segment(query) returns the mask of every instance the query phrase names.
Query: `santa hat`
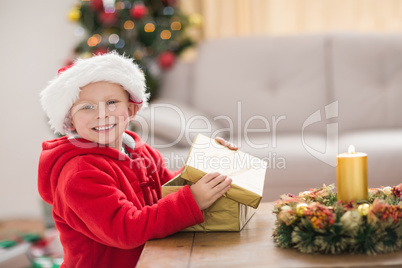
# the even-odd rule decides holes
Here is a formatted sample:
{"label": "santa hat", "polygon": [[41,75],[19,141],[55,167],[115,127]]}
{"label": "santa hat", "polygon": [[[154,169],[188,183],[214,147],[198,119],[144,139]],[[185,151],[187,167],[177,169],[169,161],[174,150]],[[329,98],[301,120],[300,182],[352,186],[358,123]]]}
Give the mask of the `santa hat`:
{"label": "santa hat", "polygon": [[41,92],[41,104],[49,119],[49,124],[54,131],[64,135],[66,128],[65,122],[71,108],[78,98],[82,87],[94,82],[104,81],[121,85],[130,94],[130,101],[135,103],[140,107],[146,107],[149,93],[145,93],[146,89],[144,74],[133,61],[133,60],[120,55],[115,52],[111,52],[106,54],[94,56],[88,59],[77,59],[72,66],[61,71],[57,77],[49,82],[48,86]]}

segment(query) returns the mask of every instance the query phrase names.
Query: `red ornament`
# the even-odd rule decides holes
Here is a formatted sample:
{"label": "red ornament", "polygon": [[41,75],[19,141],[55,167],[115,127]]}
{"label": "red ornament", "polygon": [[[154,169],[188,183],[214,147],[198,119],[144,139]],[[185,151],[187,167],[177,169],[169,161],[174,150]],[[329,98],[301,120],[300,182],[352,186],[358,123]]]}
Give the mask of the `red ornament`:
{"label": "red ornament", "polygon": [[146,6],[143,4],[135,4],[130,10],[130,16],[134,18],[135,19],[139,20],[141,19],[148,14],[148,10]]}
{"label": "red ornament", "polygon": [[117,16],[115,12],[109,13],[108,11],[108,13],[103,10],[98,14],[98,18],[101,23],[105,25],[112,25],[117,22]]}
{"label": "red ornament", "polygon": [[167,69],[169,68],[175,63],[176,57],[174,53],[170,51],[165,51],[159,55],[158,61],[161,68],[166,70]]}
{"label": "red ornament", "polygon": [[100,11],[104,9],[103,2],[103,0],[91,0],[90,3],[90,7],[95,11]]}
{"label": "red ornament", "polygon": [[94,51],[95,56],[96,55],[102,55],[108,53],[108,52],[107,48],[103,47],[100,47],[98,48]]}

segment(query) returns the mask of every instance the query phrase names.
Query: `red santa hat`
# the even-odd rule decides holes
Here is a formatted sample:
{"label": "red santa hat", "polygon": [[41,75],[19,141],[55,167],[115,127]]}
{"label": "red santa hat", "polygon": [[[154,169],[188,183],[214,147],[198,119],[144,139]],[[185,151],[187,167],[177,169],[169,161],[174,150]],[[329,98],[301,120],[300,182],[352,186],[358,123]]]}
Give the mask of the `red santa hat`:
{"label": "red santa hat", "polygon": [[81,88],[91,83],[102,81],[119,84],[130,94],[130,101],[135,103],[140,107],[146,107],[149,95],[146,91],[145,78],[143,73],[135,63],[130,59],[115,52],[112,52],[101,55],[97,55],[87,59],[77,59],[72,66],[60,71],[57,77],[49,82],[48,86],[41,92],[41,104],[49,119],[49,123],[52,129],[54,129],[55,133],[66,134],[66,122],[71,108],[78,98]]}

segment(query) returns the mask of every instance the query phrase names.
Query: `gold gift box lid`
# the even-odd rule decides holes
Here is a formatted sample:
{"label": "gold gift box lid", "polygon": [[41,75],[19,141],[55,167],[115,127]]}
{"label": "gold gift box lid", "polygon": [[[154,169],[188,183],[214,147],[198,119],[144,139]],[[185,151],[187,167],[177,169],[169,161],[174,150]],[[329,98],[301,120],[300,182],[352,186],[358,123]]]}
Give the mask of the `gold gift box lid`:
{"label": "gold gift box lid", "polygon": [[253,208],[257,208],[260,202],[262,197],[266,171],[268,166],[266,162],[256,157],[250,155],[239,150],[235,151],[231,150],[215,141],[215,140],[201,134],[198,134],[193,143],[181,174],[182,178],[194,183],[208,173],[215,172],[219,172],[227,176],[232,179],[232,185],[230,190],[226,193],[226,197]]}

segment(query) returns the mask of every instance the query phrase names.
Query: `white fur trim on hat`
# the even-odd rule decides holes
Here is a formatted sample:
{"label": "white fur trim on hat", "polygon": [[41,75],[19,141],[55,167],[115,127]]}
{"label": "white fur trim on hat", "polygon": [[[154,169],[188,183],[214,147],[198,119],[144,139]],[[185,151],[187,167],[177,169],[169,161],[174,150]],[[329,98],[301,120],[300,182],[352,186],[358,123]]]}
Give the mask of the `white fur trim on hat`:
{"label": "white fur trim on hat", "polygon": [[119,84],[128,92],[132,101],[138,103],[139,108],[147,106],[149,93],[145,93],[146,89],[144,74],[133,60],[120,55],[115,52],[111,52],[106,54],[94,56],[88,59],[78,59],[72,66],[61,73],[55,79],[51,80],[46,88],[40,93],[42,106],[49,118],[49,123],[52,129],[54,129],[55,133],[66,134],[65,129],[65,121],[72,106],[78,98],[81,88],[91,83],[102,81]]}

